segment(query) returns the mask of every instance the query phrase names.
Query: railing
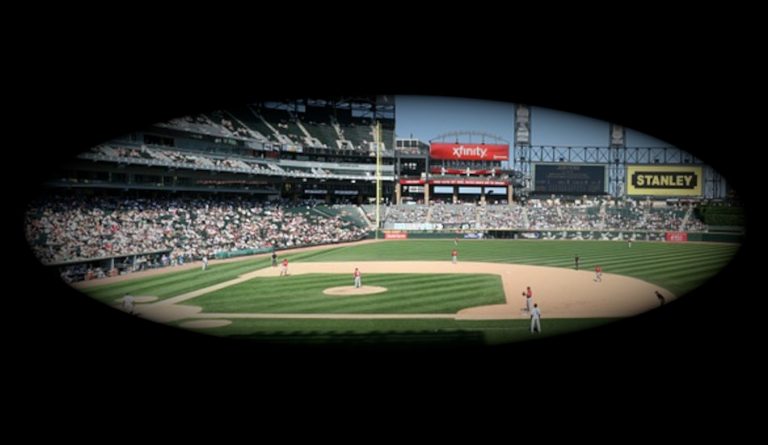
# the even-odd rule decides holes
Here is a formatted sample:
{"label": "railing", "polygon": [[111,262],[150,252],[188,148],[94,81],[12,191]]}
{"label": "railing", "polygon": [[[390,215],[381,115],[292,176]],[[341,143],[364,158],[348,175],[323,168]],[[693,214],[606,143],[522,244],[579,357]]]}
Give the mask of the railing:
{"label": "railing", "polygon": [[[185,162],[160,161],[162,160],[128,157],[122,157],[91,153],[84,153],[78,156],[80,159],[84,159],[98,161],[105,161],[129,164],[182,168],[192,170],[214,171],[225,172],[232,172],[273,176],[305,178],[314,178],[317,176],[309,172],[286,171],[281,172],[259,169],[249,169],[233,167],[217,166],[219,165],[208,166]],[[375,176],[355,175],[344,175],[332,173],[325,177],[336,179],[365,180],[375,181]],[[394,181],[394,176],[382,176],[382,180],[387,181]],[[266,168],[270,165],[277,165],[264,162],[266,163],[257,165],[262,165]]]}

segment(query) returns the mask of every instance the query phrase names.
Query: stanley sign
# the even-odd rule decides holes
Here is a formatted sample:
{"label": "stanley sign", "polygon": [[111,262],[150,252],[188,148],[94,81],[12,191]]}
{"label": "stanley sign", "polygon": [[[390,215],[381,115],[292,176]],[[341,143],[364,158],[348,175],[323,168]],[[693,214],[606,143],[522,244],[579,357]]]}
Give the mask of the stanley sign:
{"label": "stanley sign", "polygon": [[627,166],[627,195],[680,196],[700,196],[702,192],[702,167],[670,166],[646,165],[648,166]]}

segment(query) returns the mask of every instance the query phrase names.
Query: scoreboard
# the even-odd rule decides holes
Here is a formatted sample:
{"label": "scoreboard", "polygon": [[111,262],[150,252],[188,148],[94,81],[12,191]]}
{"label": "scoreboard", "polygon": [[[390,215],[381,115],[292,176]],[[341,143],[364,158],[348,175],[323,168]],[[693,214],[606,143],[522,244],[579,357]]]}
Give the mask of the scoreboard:
{"label": "scoreboard", "polygon": [[607,178],[607,170],[605,165],[575,165],[553,164],[534,164],[534,193],[569,194],[579,195],[588,194],[606,194]]}

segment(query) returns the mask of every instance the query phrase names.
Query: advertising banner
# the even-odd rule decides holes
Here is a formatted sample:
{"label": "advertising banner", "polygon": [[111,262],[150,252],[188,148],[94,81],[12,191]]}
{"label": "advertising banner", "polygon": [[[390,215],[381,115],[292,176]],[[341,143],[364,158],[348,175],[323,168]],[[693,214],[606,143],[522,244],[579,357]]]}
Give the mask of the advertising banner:
{"label": "advertising banner", "polygon": [[688,240],[686,232],[667,232],[666,231],[665,236],[666,241],[671,242],[685,242]]}
{"label": "advertising banner", "polygon": [[436,179],[428,182],[434,185],[464,185],[487,186],[504,186],[508,183],[504,181],[490,181],[462,179]]}
{"label": "advertising banner", "polygon": [[430,156],[432,159],[455,160],[501,161],[502,160],[509,160],[509,144],[472,144],[440,143],[436,142],[430,144]]}
{"label": "advertising banner", "polygon": [[679,165],[672,166],[668,165],[651,165],[633,166],[629,165],[627,169],[627,195],[675,196],[702,196],[702,186],[703,182],[702,167]]}

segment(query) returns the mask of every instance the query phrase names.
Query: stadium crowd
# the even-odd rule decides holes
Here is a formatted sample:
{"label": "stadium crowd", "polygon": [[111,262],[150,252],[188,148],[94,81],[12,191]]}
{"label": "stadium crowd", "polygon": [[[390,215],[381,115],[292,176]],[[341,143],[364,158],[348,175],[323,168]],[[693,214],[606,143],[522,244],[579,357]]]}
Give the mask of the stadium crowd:
{"label": "stadium crowd", "polygon": [[44,263],[54,263],[159,251],[168,249],[172,259],[182,258],[188,261],[221,252],[270,247],[283,248],[350,241],[364,237],[366,231],[336,215],[328,216],[312,211],[312,204],[288,207],[281,203],[270,203],[233,198],[223,199],[197,198],[140,198],[65,196],[51,196],[32,204],[26,215],[26,237],[38,258]]}
{"label": "stadium crowd", "polygon": [[654,208],[633,203],[608,203],[596,201],[587,203],[562,203],[558,201],[531,199],[523,205],[498,205],[452,204],[436,203],[429,207],[422,205],[403,205],[387,207],[384,221],[389,227],[396,228],[395,224],[402,223],[432,224],[440,228],[551,230],[669,231],[706,231],[707,227],[690,212],[680,208]]}

